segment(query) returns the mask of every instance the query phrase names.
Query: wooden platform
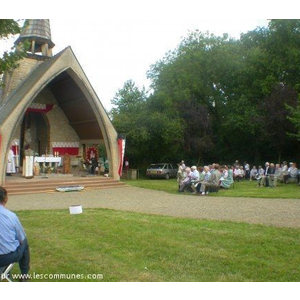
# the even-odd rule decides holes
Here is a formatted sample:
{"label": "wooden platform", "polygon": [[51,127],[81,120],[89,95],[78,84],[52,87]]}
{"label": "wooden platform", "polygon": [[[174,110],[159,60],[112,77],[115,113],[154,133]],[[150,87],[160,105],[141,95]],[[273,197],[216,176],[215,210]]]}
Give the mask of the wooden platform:
{"label": "wooden platform", "polygon": [[61,187],[75,185],[79,185],[84,186],[84,190],[99,189],[115,188],[122,187],[126,186],[125,183],[113,179],[109,177],[91,176],[85,177],[62,177],[58,178],[52,177],[46,178],[36,177],[32,179],[16,178],[11,178],[7,179],[4,186],[7,190],[9,195],[35,194],[36,193],[60,193],[55,191],[57,187]]}

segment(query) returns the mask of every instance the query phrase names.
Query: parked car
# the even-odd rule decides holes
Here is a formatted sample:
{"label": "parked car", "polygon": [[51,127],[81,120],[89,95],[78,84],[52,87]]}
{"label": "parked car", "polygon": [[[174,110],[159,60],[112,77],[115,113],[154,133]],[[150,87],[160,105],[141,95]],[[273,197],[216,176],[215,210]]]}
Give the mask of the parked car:
{"label": "parked car", "polygon": [[169,163],[158,163],[154,164],[151,164],[146,171],[146,176],[150,177],[151,178],[163,178],[168,179],[172,177],[176,177],[177,173],[177,168],[173,168],[175,167],[171,164]]}

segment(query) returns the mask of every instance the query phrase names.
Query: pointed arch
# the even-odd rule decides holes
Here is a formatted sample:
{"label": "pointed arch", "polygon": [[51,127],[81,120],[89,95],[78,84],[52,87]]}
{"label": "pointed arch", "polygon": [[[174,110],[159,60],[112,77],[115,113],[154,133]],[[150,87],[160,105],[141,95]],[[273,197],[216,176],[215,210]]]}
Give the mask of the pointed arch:
{"label": "pointed arch", "polygon": [[[5,104],[1,109],[0,120],[0,133],[2,137],[2,141],[0,147],[0,153],[6,153],[0,156],[0,184],[3,184],[5,176],[6,154],[8,150],[14,134],[21,123],[25,112],[33,101],[45,87],[49,87],[56,96],[58,100],[63,107],[64,112],[68,115],[69,122],[74,128],[80,138],[84,138],[85,131],[91,134],[90,130],[82,130],[82,128],[87,128],[97,127],[93,132],[94,136],[101,133],[104,141],[107,152],[110,165],[110,176],[119,180],[118,170],[119,164],[119,159],[117,141],[117,134],[104,108],[91,85],[73,52],[70,46],[57,55],[39,64],[28,76],[9,96]],[[76,101],[72,97],[68,99],[64,94],[63,89],[59,90],[54,85],[59,83],[65,85],[71,84],[77,91],[80,96],[80,100],[77,99],[77,105],[72,105],[68,108],[67,100],[72,101]],[[85,117],[91,119],[81,119],[76,117],[83,113],[81,107],[86,104]]]}

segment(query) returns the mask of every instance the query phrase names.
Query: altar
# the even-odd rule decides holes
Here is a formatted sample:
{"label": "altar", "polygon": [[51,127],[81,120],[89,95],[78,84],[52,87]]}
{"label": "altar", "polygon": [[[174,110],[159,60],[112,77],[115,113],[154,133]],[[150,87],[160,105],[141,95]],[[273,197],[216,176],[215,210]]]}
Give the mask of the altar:
{"label": "altar", "polygon": [[34,175],[36,176],[40,174],[41,173],[57,173],[59,169],[59,168],[62,164],[62,159],[61,157],[51,156],[43,156],[39,157],[37,156],[35,157],[34,158]]}
{"label": "altar", "polygon": [[62,158],[60,157],[43,156],[40,157],[36,156],[35,158],[34,156],[34,163],[36,163],[36,162],[40,164],[43,163],[50,163],[51,165],[56,164],[58,165],[56,166],[61,166]]}

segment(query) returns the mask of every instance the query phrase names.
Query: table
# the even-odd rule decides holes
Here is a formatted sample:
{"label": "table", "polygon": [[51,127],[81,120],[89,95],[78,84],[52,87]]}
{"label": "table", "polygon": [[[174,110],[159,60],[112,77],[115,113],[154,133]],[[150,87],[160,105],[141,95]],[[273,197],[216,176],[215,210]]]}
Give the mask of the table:
{"label": "table", "polygon": [[52,157],[46,156],[48,157],[34,157],[34,164],[35,162],[42,163],[51,163],[52,166],[52,163],[57,163],[59,167],[61,165],[62,159],[61,157]]}
{"label": "table", "polygon": [[34,164],[37,163],[39,164],[39,168],[37,172],[33,172],[37,175],[36,173],[53,173],[57,172],[57,168],[62,165],[62,158],[60,157],[43,156],[41,157],[34,157]]}

